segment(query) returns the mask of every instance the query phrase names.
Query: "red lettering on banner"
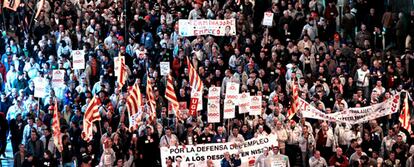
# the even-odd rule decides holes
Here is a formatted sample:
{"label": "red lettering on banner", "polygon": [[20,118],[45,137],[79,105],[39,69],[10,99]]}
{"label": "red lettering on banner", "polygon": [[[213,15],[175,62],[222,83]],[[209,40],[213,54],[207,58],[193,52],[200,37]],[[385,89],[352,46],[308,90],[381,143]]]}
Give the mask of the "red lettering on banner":
{"label": "red lettering on banner", "polygon": [[227,95],[227,98],[233,99],[237,99],[238,98],[237,95]]}
{"label": "red lettering on banner", "polygon": [[217,117],[221,115],[218,113],[208,113],[208,116],[211,117]]}
{"label": "red lettering on banner", "polygon": [[260,109],[260,106],[250,106],[250,109]]}
{"label": "red lettering on banner", "polygon": [[84,61],[80,60],[74,60],[73,63],[82,63]]}

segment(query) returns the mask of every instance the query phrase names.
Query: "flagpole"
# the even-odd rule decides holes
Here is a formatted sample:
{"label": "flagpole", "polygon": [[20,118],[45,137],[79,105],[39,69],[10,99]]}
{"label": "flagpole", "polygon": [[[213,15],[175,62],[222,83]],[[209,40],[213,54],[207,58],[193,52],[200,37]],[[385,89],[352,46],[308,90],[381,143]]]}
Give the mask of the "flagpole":
{"label": "flagpole", "polygon": [[[35,18],[34,18],[36,14],[36,10],[34,10],[34,11],[31,18],[29,26],[27,29],[28,33],[30,31],[33,21]],[[35,4],[33,5],[35,5],[35,9],[37,9],[37,4],[39,0],[36,0]]]}

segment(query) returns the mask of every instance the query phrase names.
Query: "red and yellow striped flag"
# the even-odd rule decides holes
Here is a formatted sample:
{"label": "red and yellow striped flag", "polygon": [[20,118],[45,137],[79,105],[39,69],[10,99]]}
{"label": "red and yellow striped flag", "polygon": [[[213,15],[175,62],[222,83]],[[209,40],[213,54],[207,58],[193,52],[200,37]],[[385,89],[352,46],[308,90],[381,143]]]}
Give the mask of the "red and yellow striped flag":
{"label": "red and yellow striped flag", "polygon": [[116,72],[117,72],[117,77],[118,89],[122,89],[122,88],[125,84],[128,77],[127,71],[127,67],[124,61],[123,62],[123,58],[119,53],[118,60],[116,63],[118,63],[118,68]]}
{"label": "red and yellow striped flag", "polygon": [[59,112],[58,109],[57,101],[55,100],[54,110],[53,117],[52,126],[53,132],[52,136],[53,136],[54,143],[58,151],[61,152],[63,151],[63,147],[61,135],[60,120],[58,112]]}
{"label": "red and yellow striped flag", "polygon": [[[187,61],[189,76],[189,80],[191,88],[191,99],[199,98],[197,99],[199,100],[191,100],[190,105],[191,106],[197,106],[195,110],[191,110],[193,111],[197,111],[202,110],[202,97],[203,83],[198,74],[196,70],[192,65],[188,57],[187,56]],[[194,113],[188,113],[191,115],[197,115]],[[194,96],[197,95],[197,97]],[[198,104],[195,104],[196,103]]]}
{"label": "red and yellow striped flag", "polygon": [[408,97],[408,93],[407,91],[405,98],[404,97],[403,107],[400,114],[399,119],[400,123],[401,121],[401,126],[409,132],[411,131],[411,114],[409,108]]}
{"label": "red and yellow striped flag", "polygon": [[153,89],[151,83],[149,75],[147,73],[147,78],[146,91],[147,99],[149,104],[150,110],[150,122],[151,122],[155,121],[156,117],[156,105],[155,98],[153,93]]}
{"label": "red and yellow striped flag", "polygon": [[175,89],[174,91],[173,79],[171,75],[172,74],[168,74],[167,79],[167,86],[166,90],[165,97],[172,105],[172,108],[175,114],[177,119],[181,120],[180,115],[179,107],[179,103],[176,96]]}
{"label": "red and yellow striped flag", "polygon": [[96,120],[97,121],[101,120],[99,109],[101,103],[99,97],[96,96],[95,95],[89,103],[86,109],[83,121],[83,130],[81,135],[82,139],[89,142],[91,139],[92,141],[92,130],[93,124]]}
{"label": "red and yellow striped flag", "polygon": [[287,115],[288,119],[292,119],[293,117],[296,113],[298,109],[299,101],[299,97],[298,88],[299,90],[297,83],[296,84],[294,78],[292,81],[292,103],[289,110],[288,111]]}
{"label": "red and yellow striped flag", "polygon": [[128,111],[130,119],[129,126],[130,131],[134,131],[134,130],[138,129],[138,124],[140,121],[139,116],[140,116],[138,112],[140,107],[142,106],[142,96],[140,91],[139,84],[136,82],[132,87],[132,88],[129,92],[128,96],[126,100],[126,107]]}

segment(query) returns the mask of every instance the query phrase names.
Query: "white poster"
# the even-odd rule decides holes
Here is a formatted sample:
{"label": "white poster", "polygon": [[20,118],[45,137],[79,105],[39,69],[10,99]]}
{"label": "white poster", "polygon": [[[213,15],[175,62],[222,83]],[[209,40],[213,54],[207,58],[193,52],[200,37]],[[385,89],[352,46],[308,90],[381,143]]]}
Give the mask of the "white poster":
{"label": "white poster", "polygon": [[[120,65],[118,61],[119,57],[114,57],[114,75],[117,77],[119,75],[117,71],[118,71],[119,65]],[[123,56],[121,56],[121,59],[122,63],[125,63],[125,57]]]}
{"label": "white poster", "polygon": [[160,147],[162,166],[166,167],[166,159],[168,158],[172,159],[173,166],[177,166],[177,159],[180,158],[181,160],[180,167],[187,167],[197,165],[200,167],[205,166],[208,159],[213,160],[214,166],[220,166],[220,162],[224,157],[224,152],[228,152],[232,155],[239,152],[240,157],[242,162],[241,166],[244,167],[248,166],[250,160],[255,161],[259,155],[263,153],[263,149],[267,147],[269,149],[273,146],[277,146],[277,136],[273,134],[269,134],[268,136],[264,136],[253,138],[242,143],[232,143],[228,142],[224,143],[200,144],[194,145],[189,145],[174,147],[176,146],[164,147]]}
{"label": "white poster", "polygon": [[85,59],[84,54],[85,54],[83,50],[73,50],[72,53],[73,65],[73,69],[85,69]]}
{"label": "white poster", "polygon": [[170,70],[170,63],[168,62],[160,62],[160,74],[163,76],[167,76],[169,74]]}
{"label": "white poster", "polygon": [[220,123],[220,105],[219,101],[215,101],[217,102],[209,102],[209,104],[207,106],[207,113],[208,111],[207,116],[208,116],[207,119],[208,123]]}
{"label": "white poster", "polygon": [[266,26],[272,26],[273,24],[273,20],[274,14],[271,12],[265,12],[264,15],[263,22],[262,24]]}
{"label": "white poster", "polygon": [[223,117],[223,119],[228,119],[235,118],[235,109],[233,100],[227,99],[224,102]]}
{"label": "white poster", "polygon": [[65,71],[63,70],[53,70],[52,75],[52,86],[53,88],[60,87],[64,87],[65,85],[64,76],[65,78]]}
{"label": "white poster", "polygon": [[250,102],[250,108],[249,115],[259,115],[261,114],[262,104],[262,96],[249,96],[251,97],[250,100],[251,104]]}
{"label": "white poster", "polygon": [[179,25],[179,34],[182,36],[193,36],[204,35],[225,36],[231,36],[236,35],[236,24],[235,19],[221,20],[210,20],[204,19],[194,20],[180,19],[178,23]]}
{"label": "white poster", "polygon": [[250,94],[245,92],[244,92],[240,94],[239,93],[238,103],[239,109],[239,113],[241,114],[245,113],[249,113],[250,107]]}
{"label": "white poster", "polygon": [[239,93],[239,84],[234,82],[228,82],[226,86],[226,90],[225,99],[228,100],[226,99],[232,100],[235,105],[237,105]]}
{"label": "white poster", "polygon": [[34,93],[34,97],[42,98],[46,96],[46,88],[48,84],[47,79],[39,77],[37,77],[33,79],[35,84],[34,83],[35,88]]}

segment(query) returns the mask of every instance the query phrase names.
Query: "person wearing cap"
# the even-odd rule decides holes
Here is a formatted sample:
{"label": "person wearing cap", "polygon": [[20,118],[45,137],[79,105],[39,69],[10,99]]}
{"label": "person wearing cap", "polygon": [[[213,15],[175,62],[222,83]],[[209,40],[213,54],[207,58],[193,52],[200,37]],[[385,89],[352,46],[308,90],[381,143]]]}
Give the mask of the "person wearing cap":
{"label": "person wearing cap", "polygon": [[298,155],[297,154],[300,156],[301,153],[299,145],[299,137],[300,137],[302,133],[302,129],[297,124],[294,120],[290,120],[289,124],[287,125],[286,129],[288,136],[288,138],[286,144],[286,155],[289,157],[290,163],[294,164],[294,161]]}
{"label": "person wearing cap", "polygon": [[312,154],[316,144],[316,142],[312,133],[307,125],[306,125],[302,127],[302,133],[300,137],[299,138],[299,145],[302,155],[302,165],[305,165],[309,162],[307,161]]}

